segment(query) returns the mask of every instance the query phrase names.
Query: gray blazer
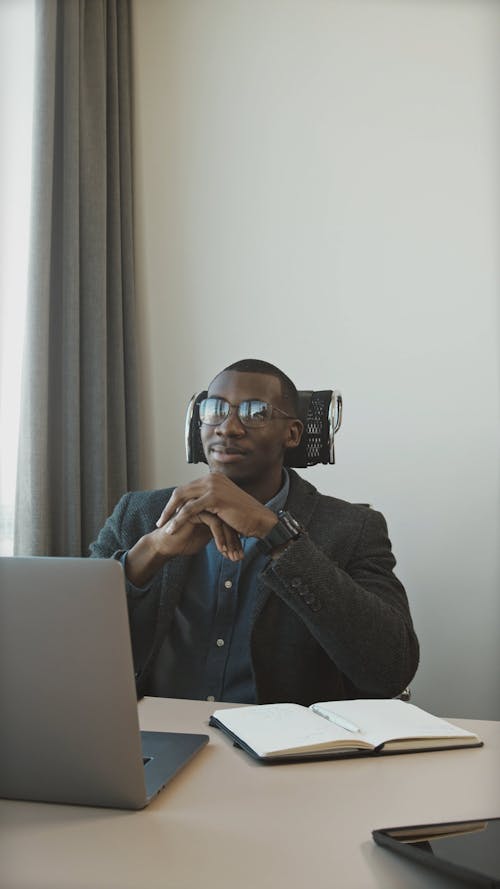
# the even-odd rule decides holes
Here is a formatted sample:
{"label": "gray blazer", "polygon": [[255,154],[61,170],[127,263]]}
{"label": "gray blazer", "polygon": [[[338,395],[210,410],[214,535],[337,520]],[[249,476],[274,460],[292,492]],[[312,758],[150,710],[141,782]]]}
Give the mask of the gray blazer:
{"label": "gray blazer", "polygon": [[[374,510],[317,493],[315,488],[290,469],[290,490],[286,506],[307,530],[275,560],[270,560],[258,578],[252,624],[249,628],[251,657],[258,703],[292,701],[306,705],[316,701],[360,697],[393,697],[410,683],[418,664],[419,649],[404,588],[393,573],[395,563],[383,516]],[[126,584],[138,696],[150,693],[148,685],[151,667],[171,624],[174,611],[182,593],[192,557],[182,556],[169,561],[145,592]],[[155,529],[155,523],[174,488],[124,494],[91,547],[91,556],[118,558],[144,534]]]}

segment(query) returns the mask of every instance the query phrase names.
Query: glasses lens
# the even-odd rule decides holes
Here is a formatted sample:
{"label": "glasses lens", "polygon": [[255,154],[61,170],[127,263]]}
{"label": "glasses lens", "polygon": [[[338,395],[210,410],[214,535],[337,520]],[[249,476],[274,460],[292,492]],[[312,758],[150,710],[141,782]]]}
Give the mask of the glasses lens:
{"label": "glasses lens", "polygon": [[272,417],[272,408],[268,403],[258,400],[248,400],[240,403],[238,410],[238,414],[241,421],[245,426],[251,427],[260,426],[266,423]]}
{"label": "glasses lens", "polygon": [[[247,427],[254,427],[261,426],[270,420],[273,413],[273,409],[271,405],[261,400],[244,400],[238,407],[238,416],[241,423]],[[227,418],[231,411],[231,405],[223,399],[211,397],[201,401],[199,407],[199,414],[200,420],[203,424],[214,426],[222,424]]]}
{"label": "glasses lens", "polygon": [[201,422],[207,425],[218,425],[224,422],[230,411],[230,405],[225,400],[216,398],[208,398],[201,401],[199,407],[199,414]]}

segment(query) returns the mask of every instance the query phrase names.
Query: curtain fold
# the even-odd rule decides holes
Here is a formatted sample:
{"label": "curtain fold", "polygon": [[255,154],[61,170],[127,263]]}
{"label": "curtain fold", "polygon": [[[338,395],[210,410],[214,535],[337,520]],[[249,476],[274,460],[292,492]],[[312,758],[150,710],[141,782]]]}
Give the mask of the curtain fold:
{"label": "curtain fold", "polygon": [[133,249],[131,128],[130,15],[128,0],[38,0],[36,23],[35,100],[32,232],[20,430],[15,527],[15,553],[37,555],[83,555],[122,492],[137,485],[137,409],[135,304]]}

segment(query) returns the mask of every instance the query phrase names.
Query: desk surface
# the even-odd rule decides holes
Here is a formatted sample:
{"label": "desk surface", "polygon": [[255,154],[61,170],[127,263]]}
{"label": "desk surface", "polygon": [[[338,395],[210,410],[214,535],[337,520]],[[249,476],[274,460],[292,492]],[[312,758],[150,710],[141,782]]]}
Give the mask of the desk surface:
{"label": "desk surface", "polygon": [[500,722],[452,720],[479,733],[486,744],[483,748],[392,756],[386,758],[262,766],[234,747],[222,733],[207,726],[208,717],[216,705],[211,703],[149,698],[140,703],[139,712],[142,729],[209,733],[210,743],[143,812],[134,812],[0,800],[0,886],[4,889],[112,889],[167,889],[263,888],[314,889],[402,889],[452,889],[456,882],[430,873],[376,846],[370,837],[373,828],[407,824],[491,817],[500,814]]}

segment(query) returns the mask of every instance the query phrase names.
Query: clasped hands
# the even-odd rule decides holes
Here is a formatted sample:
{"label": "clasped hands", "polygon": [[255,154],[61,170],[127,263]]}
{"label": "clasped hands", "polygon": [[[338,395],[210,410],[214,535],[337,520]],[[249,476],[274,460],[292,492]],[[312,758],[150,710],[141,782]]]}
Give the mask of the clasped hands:
{"label": "clasped hands", "polygon": [[162,512],[156,524],[158,529],[162,529],[162,539],[170,555],[193,554],[207,544],[212,536],[219,553],[236,562],[244,556],[240,535],[247,537],[264,537],[278,521],[273,512],[221,473],[211,472],[207,476],[177,488]]}

